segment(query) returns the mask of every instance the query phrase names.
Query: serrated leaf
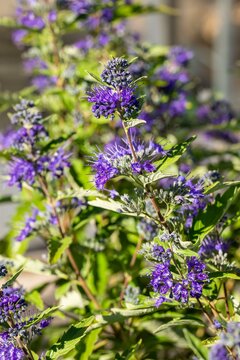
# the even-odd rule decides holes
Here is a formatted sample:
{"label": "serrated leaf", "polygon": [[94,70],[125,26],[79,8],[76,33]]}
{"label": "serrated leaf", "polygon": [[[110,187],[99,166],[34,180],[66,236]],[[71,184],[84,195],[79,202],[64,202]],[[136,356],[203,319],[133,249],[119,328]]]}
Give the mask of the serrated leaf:
{"label": "serrated leaf", "polygon": [[166,169],[172,165],[180,159],[181,157],[186,151],[189,146],[196,138],[196,136],[192,136],[192,137],[180,144],[173,146],[168,152],[166,156],[159,160],[154,163],[154,164],[158,170],[159,169],[162,171]]}
{"label": "serrated leaf", "polygon": [[62,239],[50,239],[49,242],[49,260],[51,264],[55,264],[61,257],[67,248],[71,245],[72,241],[72,237],[65,237]]}
{"label": "serrated leaf", "polygon": [[47,351],[46,355],[46,359],[49,360],[54,360],[69,353],[81,340],[85,335],[86,337],[86,332],[89,327],[89,326],[93,324],[95,318],[94,316],[90,316],[90,317],[83,320],[77,324],[70,326],[70,327],[56,343]]}
{"label": "serrated leaf", "polygon": [[198,360],[208,360],[208,351],[207,349],[196,336],[191,333],[185,329],[183,329],[184,334],[187,342],[189,346],[195,355],[197,356]]}
{"label": "serrated leaf", "polygon": [[125,127],[128,129],[138,126],[140,126],[147,123],[145,122],[147,121],[140,119],[132,119],[134,120],[129,120],[125,122]]}
{"label": "serrated leaf", "polygon": [[182,326],[188,325],[193,326],[199,327],[200,326],[204,326],[204,325],[200,320],[194,319],[186,319],[178,318],[180,319],[175,319],[168,322],[158,327],[155,331],[155,333],[157,333],[165,330],[171,327]]}

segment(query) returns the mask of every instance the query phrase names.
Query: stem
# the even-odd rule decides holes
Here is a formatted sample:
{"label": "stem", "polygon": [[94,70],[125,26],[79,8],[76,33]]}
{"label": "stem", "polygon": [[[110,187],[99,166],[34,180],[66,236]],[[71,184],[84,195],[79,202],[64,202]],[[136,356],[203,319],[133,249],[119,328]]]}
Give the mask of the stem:
{"label": "stem", "polygon": [[[171,231],[169,225],[166,223],[164,218],[162,214],[158,204],[156,200],[152,195],[149,189],[147,187],[147,193],[150,200],[156,212],[160,222],[170,233]],[[138,158],[133,145],[130,133],[129,132],[125,125],[123,119],[122,121],[122,125],[128,142],[133,158],[136,163],[138,160]]]}
{"label": "stem", "polygon": [[228,321],[230,320],[230,313],[228,301],[228,297],[227,292],[226,284],[224,281],[223,285],[224,293],[224,297],[226,310]]}
{"label": "stem", "polygon": [[211,318],[207,312],[204,308],[200,300],[198,298],[197,301],[201,308],[205,316],[208,320],[210,324],[214,327],[214,324]]}
{"label": "stem", "polygon": [[[98,311],[101,307],[97,300],[92,293],[83,277],[82,276],[73,256],[70,250],[71,249],[67,249],[66,253],[70,263],[74,271],[80,286],[81,286],[87,296],[93,303]],[[44,178],[40,176],[39,176],[38,180],[39,180],[40,185],[44,193],[48,199],[52,207],[55,216],[57,220],[59,231],[62,238],[66,237],[65,236],[65,230],[62,225],[60,219],[58,215],[54,201],[51,196],[49,192],[47,184]]]}
{"label": "stem", "polygon": [[143,240],[142,236],[140,236],[138,240],[138,243],[137,244],[131,260],[130,265],[131,269],[134,266],[137,258],[137,255],[141,247]]}
{"label": "stem", "polygon": [[131,136],[128,130],[124,124],[124,122],[122,119],[122,123],[125,134],[130,148],[133,158],[135,162],[138,162],[138,158],[133,145],[132,141]]}

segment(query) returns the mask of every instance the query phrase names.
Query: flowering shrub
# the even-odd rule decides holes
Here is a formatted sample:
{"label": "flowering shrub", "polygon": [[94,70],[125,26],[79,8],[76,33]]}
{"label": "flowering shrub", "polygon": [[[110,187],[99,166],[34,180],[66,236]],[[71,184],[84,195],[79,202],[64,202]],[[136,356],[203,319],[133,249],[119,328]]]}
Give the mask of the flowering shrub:
{"label": "flowering shrub", "polygon": [[[21,0],[17,9],[16,20],[1,19],[1,25],[14,27],[13,41],[22,52],[24,68],[32,85],[16,94],[1,94],[1,111],[9,109],[10,127],[0,137],[0,151],[5,185],[16,188],[17,194],[2,197],[1,202],[14,202],[15,210],[9,231],[1,241],[0,275],[3,279],[0,296],[0,359],[192,359],[215,360],[240,359],[239,331],[240,311],[237,288],[240,277],[238,248],[239,224],[238,135],[238,114],[226,100],[199,92],[190,69],[194,56],[191,51],[178,46],[167,49],[160,46],[143,45],[138,34],[129,33],[125,25],[125,19],[139,13],[158,12],[174,14],[175,10],[164,6],[155,7],[122,0],[103,1],[73,0],[51,2],[45,1]],[[33,283],[27,290],[21,284],[26,271],[41,277],[41,285]],[[31,256],[32,243],[41,244],[41,256]],[[71,44],[67,35],[72,32],[76,35]]]}

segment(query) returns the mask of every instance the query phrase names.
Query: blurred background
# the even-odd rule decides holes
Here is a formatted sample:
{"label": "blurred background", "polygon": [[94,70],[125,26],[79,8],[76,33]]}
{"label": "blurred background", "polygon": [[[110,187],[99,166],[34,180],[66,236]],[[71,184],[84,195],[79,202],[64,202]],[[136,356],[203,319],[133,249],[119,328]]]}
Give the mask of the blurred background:
{"label": "blurred background", "polygon": [[[192,49],[195,53],[194,72],[198,76],[205,87],[210,87],[222,93],[226,98],[231,100],[236,108],[240,108],[238,101],[238,91],[240,87],[240,71],[239,66],[240,52],[239,48],[240,34],[239,28],[240,24],[240,0],[163,0],[141,0],[146,4],[164,4],[172,6],[178,9],[180,15],[176,16],[156,15],[138,16],[137,20],[133,18],[129,21],[129,27],[140,33],[143,40],[158,44],[167,45],[181,44]],[[0,37],[0,90],[6,90],[15,91],[20,89],[26,85],[28,81],[26,74],[23,71],[21,61],[21,54],[11,42],[11,30],[1,28]],[[17,0],[0,0],[0,16],[14,16],[16,8]]]}

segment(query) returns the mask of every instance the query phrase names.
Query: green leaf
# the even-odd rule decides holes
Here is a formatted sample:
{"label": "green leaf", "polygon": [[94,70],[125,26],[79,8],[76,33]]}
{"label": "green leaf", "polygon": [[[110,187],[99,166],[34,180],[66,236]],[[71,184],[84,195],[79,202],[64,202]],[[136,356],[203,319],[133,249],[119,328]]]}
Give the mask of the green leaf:
{"label": "green leaf", "polygon": [[94,350],[94,346],[96,342],[98,339],[99,335],[102,330],[101,328],[94,330],[83,339],[80,342],[77,346],[77,348],[79,356],[78,360],[88,360],[93,352]]}
{"label": "green leaf", "polygon": [[49,260],[51,264],[55,264],[60,258],[68,247],[71,245],[72,241],[72,237],[66,237],[62,239],[50,239],[49,244]]}
{"label": "green leaf", "polygon": [[115,356],[115,360],[137,360],[137,357],[133,355],[139,350],[139,349],[142,343],[142,339],[140,339],[137,344],[136,344],[132,346],[128,350],[124,351],[122,355],[118,354]]}
{"label": "green leaf", "polygon": [[12,28],[19,28],[19,25],[16,20],[12,17],[0,17],[0,26]]}
{"label": "green leaf", "polygon": [[217,272],[213,272],[209,273],[209,277],[210,279],[223,278],[229,278],[233,279],[238,280],[240,279],[240,274],[233,273],[229,272],[219,271],[215,271]]}
{"label": "green leaf", "polygon": [[22,272],[23,270],[23,268],[20,268],[15,274],[11,276],[9,280],[5,283],[4,284],[3,286],[5,287],[10,286],[12,285]]}
{"label": "green leaf", "polygon": [[156,167],[162,171],[166,169],[172,165],[180,159],[181,157],[186,151],[189,146],[196,138],[196,136],[192,136],[192,137],[180,144],[173,146],[168,152],[166,156],[154,163]]}
{"label": "green leaf", "polygon": [[76,133],[74,132],[72,132],[66,135],[62,136],[61,136],[57,138],[52,140],[42,148],[42,151],[43,153],[48,151],[52,149],[58,148],[60,144],[65,143]]}
{"label": "green leaf", "polygon": [[168,15],[177,15],[178,13],[177,9],[171,7],[166,5],[154,6],[150,5],[146,6],[136,3],[129,5],[122,5],[115,8],[114,17],[114,19],[132,17],[130,16],[135,16],[139,14],[140,14],[157,13],[155,12],[162,13]]}
{"label": "green leaf", "polygon": [[183,329],[184,334],[187,342],[189,346],[196,356],[197,356],[198,360],[208,360],[208,351],[207,349],[196,336],[191,333],[185,329]]}
{"label": "green leaf", "polygon": [[88,204],[92,206],[101,208],[106,210],[110,210],[119,213],[121,213],[122,204],[119,202],[111,200],[107,201],[108,200],[103,200],[98,198],[94,200],[88,202]]}
{"label": "green leaf", "polygon": [[181,318],[177,319],[175,319],[168,322],[162,325],[155,330],[155,333],[157,333],[165,330],[171,327],[182,326],[188,325],[193,326],[199,327],[200,326],[204,326],[203,322],[197,319],[185,318],[187,319]]}
{"label": "green leaf", "polygon": [[76,324],[72,325],[54,345],[50,348],[46,354],[46,360],[56,360],[72,351],[82,340],[84,338],[93,331],[94,331],[107,325],[112,324],[116,322],[123,322],[126,318],[144,316],[158,311],[157,307],[150,307],[133,310],[120,309],[116,308],[107,313],[103,315],[99,314],[95,316],[91,316],[87,318]]}
{"label": "green leaf", "polygon": [[200,212],[194,219],[192,228],[190,232],[190,237],[194,240],[202,240],[209,232],[213,230],[215,226],[218,222],[223,216],[231,204],[236,195],[239,189],[233,186],[232,186],[227,190],[225,191],[223,195],[218,194],[213,204],[209,204],[205,210]]}
{"label": "green leaf", "polygon": [[175,172],[162,173],[162,172],[158,170],[158,171],[155,172],[151,174],[141,175],[139,175],[139,179],[142,183],[145,186],[157,181],[161,179],[177,175],[177,173]]}
{"label": "green leaf", "polygon": [[44,309],[44,304],[40,294],[37,290],[33,290],[25,295],[25,298],[27,302],[29,302],[34,305],[37,309],[42,310]]}
{"label": "green leaf", "polygon": [[145,120],[137,119],[132,119],[134,120],[125,121],[125,126],[127,129],[132,128],[138,126],[140,126],[147,123],[146,122]]}
{"label": "green leaf", "polygon": [[219,339],[219,338],[218,336],[214,336],[214,337],[209,338],[202,341],[202,344],[206,346],[210,346],[216,343]]}
{"label": "green leaf", "polygon": [[74,349],[76,345],[80,342],[81,339],[87,335],[87,330],[93,323],[95,318],[94,316],[90,316],[77,324],[70,326],[70,327],[56,343],[48,350],[46,354],[46,359],[48,360],[52,359],[50,360],[58,359],[67,354]]}
{"label": "green leaf", "polygon": [[91,77],[101,85],[107,86],[106,85],[101,79],[101,78],[96,75],[92,73],[87,71],[88,75],[90,75],[90,77]]}

